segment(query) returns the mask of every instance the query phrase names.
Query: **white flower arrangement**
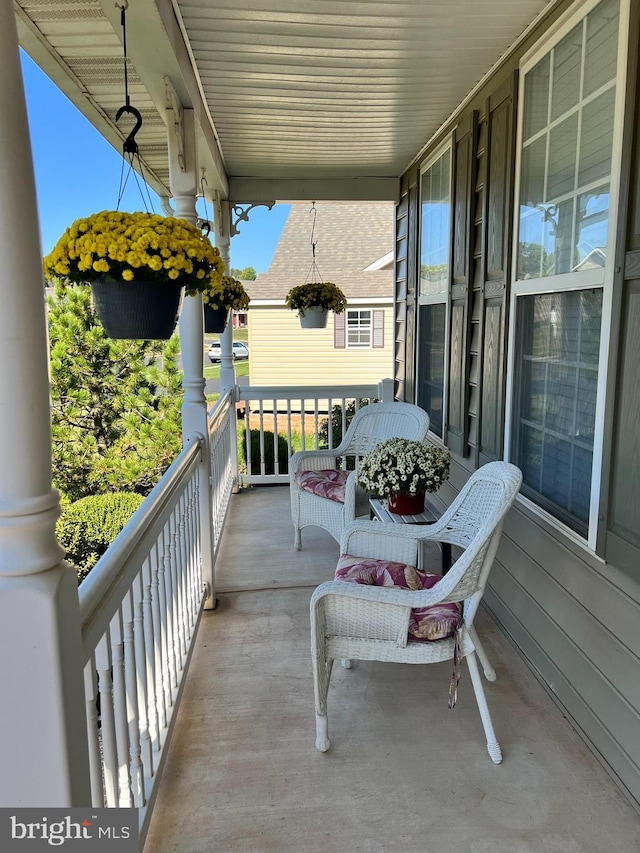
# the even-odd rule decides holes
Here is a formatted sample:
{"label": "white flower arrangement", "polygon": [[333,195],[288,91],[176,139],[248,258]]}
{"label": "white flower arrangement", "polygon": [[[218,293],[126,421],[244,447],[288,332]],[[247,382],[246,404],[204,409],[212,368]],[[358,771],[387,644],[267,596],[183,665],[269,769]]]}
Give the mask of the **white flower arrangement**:
{"label": "white flower arrangement", "polygon": [[448,449],[417,441],[400,438],[391,438],[380,443],[361,459],[356,482],[368,492],[382,498],[403,494],[413,495],[436,491],[449,476],[450,464],[450,453]]}

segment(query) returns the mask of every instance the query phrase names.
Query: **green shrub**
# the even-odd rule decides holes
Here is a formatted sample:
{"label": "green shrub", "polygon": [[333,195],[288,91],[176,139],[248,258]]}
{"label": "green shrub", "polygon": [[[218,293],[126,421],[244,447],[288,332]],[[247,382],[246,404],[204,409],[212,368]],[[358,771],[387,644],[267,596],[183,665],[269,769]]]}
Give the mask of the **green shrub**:
{"label": "green shrub", "polygon": [[[265,474],[275,474],[274,457],[274,435],[272,431],[264,430],[264,446]],[[253,474],[261,474],[260,461],[260,430],[251,428],[251,470]],[[279,473],[283,474],[288,472],[288,464],[289,452],[286,435],[278,435],[278,451]],[[246,434],[244,428],[239,427],[238,434],[239,461],[242,470],[247,471],[246,458]]]}
{"label": "green shrub", "polygon": [[[323,449],[337,447],[343,439],[343,405],[337,404],[332,407],[331,416],[323,420],[320,425],[318,433],[319,441],[319,447]],[[349,426],[356,412],[356,400],[346,403],[345,415],[346,425],[345,431]],[[358,408],[365,406],[372,402],[380,402],[375,398],[365,398],[358,401]],[[354,457],[348,457],[346,466],[349,471],[355,469],[355,462]],[[329,442],[329,430],[331,427],[331,446]],[[341,459],[339,459],[337,465],[341,466]]]}
{"label": "green shrub", "polygon": [[59,542],[66,551],[66,559],[75,567],[79,582],[83,580],[144,500],[143,496],[127,492],[117,492],[105,494],[88,496],[63,506],[62,514],[56,525],[56,531]]}

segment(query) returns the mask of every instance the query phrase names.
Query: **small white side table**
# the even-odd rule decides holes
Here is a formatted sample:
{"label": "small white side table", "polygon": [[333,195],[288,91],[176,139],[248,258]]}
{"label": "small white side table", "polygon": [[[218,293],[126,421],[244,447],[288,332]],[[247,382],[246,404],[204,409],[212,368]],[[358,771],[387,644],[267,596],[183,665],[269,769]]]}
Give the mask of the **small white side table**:
{"label": "small white side table", "polygon": [[[386,503],[377,498],[371,497],[369,500],[371,518],[385,523],[408,524],[420,524],[418,525],[431,524],[439,519],[439,515],[433,506],[425,498],[425,507],[423,512],[415,515],[400,515],[395,513],[391,513],[387,508]],[[444,575],[451,568],[451,545],[448,543],[438,543],[441,553],[442,574]]]}

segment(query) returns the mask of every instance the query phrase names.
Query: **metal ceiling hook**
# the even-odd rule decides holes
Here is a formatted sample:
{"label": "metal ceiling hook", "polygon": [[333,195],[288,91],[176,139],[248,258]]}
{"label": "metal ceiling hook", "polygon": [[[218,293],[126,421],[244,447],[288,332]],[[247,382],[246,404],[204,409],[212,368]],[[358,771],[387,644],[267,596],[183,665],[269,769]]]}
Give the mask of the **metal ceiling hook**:
{"label": "metal ceiling hook", "polygon": [[125,104],[117,111],[115,119],[117,123],[124,113],[132,114],[136,118],[136,122],[123,144],[123,152],[133,154],[138,154],[138,146],[135,137],[142,125],[142,117],[140,113],[135,107]]}

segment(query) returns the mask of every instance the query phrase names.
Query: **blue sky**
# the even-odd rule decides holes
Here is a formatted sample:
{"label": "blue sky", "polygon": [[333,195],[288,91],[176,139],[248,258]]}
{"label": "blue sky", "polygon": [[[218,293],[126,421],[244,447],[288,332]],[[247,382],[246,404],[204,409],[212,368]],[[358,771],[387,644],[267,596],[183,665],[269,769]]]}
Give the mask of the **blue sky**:
{"label": "blue sky", "polygon": [[[104,140],[67,98],[31,60],[21,51],[22,65],[33,154],[42,246],[44,254],[49,252],[66,227],[78,218],[100,210],[116,209],[123,160],[121,154]],[[266,208],[257,208],[251,212],[249,223],[240,223],[240,234],[233,238],[231,245],[231,266],[239,268],[253,266],[259,273],[267,270],[289,209],[289,205],[277,205],[271,212]],[[131,175],[119,209],[131,211],[144,209],[143,199]],[[155,213],[162,213],[156,194],[151,193]],[[201,215],[205,213],[201,198],[197,206]],[[211,206],[207,204],[207,215],[211,217]]]}

